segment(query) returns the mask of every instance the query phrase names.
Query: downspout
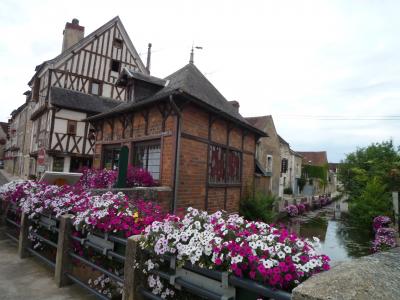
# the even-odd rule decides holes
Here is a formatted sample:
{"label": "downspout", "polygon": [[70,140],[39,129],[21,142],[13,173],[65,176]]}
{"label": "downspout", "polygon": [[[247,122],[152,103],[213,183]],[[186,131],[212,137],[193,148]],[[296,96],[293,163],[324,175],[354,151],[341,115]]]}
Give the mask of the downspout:
{"label": "downspout", "polygon": [[181,127],[181,113],[179,109],[173,99],[172,95],[169,96],[169,101],[171,106],[175,112],[177,117],[176,126],[176,132],[175,149],[174,168],[174,172],[173,195],[173,199],[171,205],[171,213],[175,215],[178,199],[179,177],[180,155],[180,149]]}

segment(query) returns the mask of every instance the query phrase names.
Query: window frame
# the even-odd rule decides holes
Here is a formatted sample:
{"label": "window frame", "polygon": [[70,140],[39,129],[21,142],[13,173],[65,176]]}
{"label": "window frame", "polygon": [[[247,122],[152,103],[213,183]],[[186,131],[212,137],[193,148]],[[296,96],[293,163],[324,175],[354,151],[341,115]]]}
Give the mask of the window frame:
{"label": "window frame", "polygon": [[[99,80],[94,80],[94,79],[90,81],[89,90],[89,94],[99,96],[103,95],[102,94],[102,82]],[[98,92],[97,94],[93,93],[92,87],[93,89],[93,84],[97,84],[98,86]]]}
{"label": "window frame", "polygon": [[123,40],[119,38],[114,38],[113,42],[113,46],[119,49],[122,49],[123,47]]}
{"label": "window frame", "polygon": [[267,172],[271,172],[272,174],[273,168],[273,155],[267,154],[266,166],[266,170]]}
{"label": "window frame", "polygon": [[[154,181],[159,181],[161,178],[161,168],[162,158],[161,143],[161,139],[154,139],[156,140],[143,141],[133,142],[132,145],[132,150],[133,148],[131,161],[133,165],[133,166],[142,168],[148,171],[153,177]],[[149,148],[153,146],[158,146],[159,149],[158,166],[158,172],[153,172],[158,174],[158,178],[156,178],[153,174],[152,170],[149,170]],[[140,166],[142,165],[138,165],[137,152],[139,147],[146,147],[146,165]],[[150,167],[156,167],[157,165],[151,165]]]}
{"label": "window frame", "polygon": [[[53,156],[52,167],[52,171],[55,172],[64,172],[64,169],[65,157],[62,157],[58,156],[60,157],[55,156],[54,158]],[[54,165],[56,161],[57,160],[62,160],[62,166],[61,171],[59,170],[55,170]]]}
{"label": "window frame", "polygon": [[[78,121],[74,120],[67,120],[67,135],[76,136],[77,132],[77,129]],[[74,123],[74,130],[75,128],[74,132],[70,132],[70,125],[73,125]]]}
{"label": "window frame", "polygon": [[289,160],[286,158],[282,158],[281,163],[281,172],[282,174],[286,174],[287,173],[289,168],[288,169],[289,165]]}
{"label": "window frame", "polygon": [[[102,155],[101,164],[102,168],[107,168],[105,164],[106,152],[111,151],[112,151],[113,155],[112,154],[111,169],[109,170],[115,170],[117,167],[118,169],[120,151],[122,147],[121,144],[109,144],[107,145],[103,145],[102,151]],[[114,155],[117,151],[118,153],[118,159],[116,160],[114,157]],[[117,164],[116,168],[114,168],[114,162],[117,161]]]}
{"label": "window frame", "polygon": [[[110,72],[113,72],[120,73],[121,69],[121,61],[113,59],[111,59],[110,66]],[[118,71],[113,70],[113,65],[114,63],[118,63]]]}
{"label": "window frame", "polygon": [[[210,143],[210,145],[208,149],[209,153],[208,172],[207,178],[207,182],[209,186],[242,186],[242,170],[243,152],[237,149],[227,146],[214,143]],[[213,164],[213,149],[217,149],[215,148],[219,148],[222,156],[222,162],[223,168],[222,173],[218,176],[222,176],[222,180],[215,181],[212,177],[213,173],[217,176],[216,172],[212,172]],[[237,169],[231,169],[232,165],[232,161],[230,159],[232,153],[236,153],[237,163]],[[233,175],[229,174],[231,170],[235,170],[236,176],[236,180],[231,180]],[[216,168],[221,167],[221,162],[219,162],[218,165],[213,166]]]}

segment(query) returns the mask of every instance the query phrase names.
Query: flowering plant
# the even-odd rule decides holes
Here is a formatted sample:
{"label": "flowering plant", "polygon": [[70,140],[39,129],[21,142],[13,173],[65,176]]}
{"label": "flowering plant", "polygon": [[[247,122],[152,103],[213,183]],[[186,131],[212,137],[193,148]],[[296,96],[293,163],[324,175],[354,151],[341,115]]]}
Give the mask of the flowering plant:
{"label": "flowering plant", "polygon": [[122,193],[115,194],[108,192],[100,196],[90,196],[85,203],[76,209],[74,209],[76,216],[74,220],[74,225],[79,228],[83,229],[87,231],[100,230],[104,232],[122,232],[127,237],[133,235],[140,234],[146,226],[156,220],[160,220],[164,217],[160,207],[151,202],[140,200],[132,202]]}
{"label": "flowering plant", "polygon": [[393,248],[397,246],[396,239],[396,230],[388,227],[391,223],[391,219],[386,216],[379,216],[374,218],[373,223],[373,228],[375,232],[375,238],[372,244],[372,252],[378,252],[386,250]]}
{"label": "flowering plant", "polygon": [[303,214],[306,210],[306,208],[305,204],[301,203],[297,205],[298,212],[299,214]]}
{"label": "flowering plant", "polygon": [[[105,188],[109,188],[113,187],[117,180],[118,175],[118,171],[114,170],[101,169],[97,169],[83,168],[81,171],[83,175],[81,177],[78,184],[84,188],[88,189]],[[155,185],[155,181],[149,172],[143,168],[139,168],[129,165],[127,172],[126,187],[144,186],[148,187]]]}
{"label": "flowering plant", "polygon": [[299,212],[298,207],[295,205],[288,205],[286,208],[286,210],[289,216],[291,217],[298,216]]}
{"label": "flowering plant", "polygon": [[[309,277],[313,274],[329,269],[329,258],[324,255],[319,255],[315,249],[316,245],[311,241],[302,239],[282,228],[276,228],[261,222],[250,222],[237,215],[226,215],[220,211],[213,214],[189,208],[186,215],[182,218],[175,216],[169,216],[161,222],[156,221],[146,228],[144,237],[140,244],[142,248],[153,251],[157,257],[167,254],[176,256],[178,266],[189,262],[200,267],[230,272],[240,277],[245,277],[268,284],[273,287],[290,290],[295,286]],[[155,262],[152,262],[154,268]]]}
{"label": "flowering plant", "polygon": [[84,188],[88,189],[99,188],[110,188],[113,186],[117,179],[118,174],[116,170],[99,169],[83,168],[81,171],[82,175],[78,183],[80,185]]}
{"label": "flowering plant", "polygon": [[127,175],[127,186],[130,187],[139,186],[143,186],[147,187],[156,185],[155,184],[155,182],[153,178],[150,173],[146,170],[142,168],[132,167],[134,166],[128,166]]}
{"label": "flowering plant", "polygon": [[374,231],[376,231],[380,228],[385,227],[389,227],[387,226],[391,223],[391,219],[387,216],[378,216],[373,219],[373,227]]}

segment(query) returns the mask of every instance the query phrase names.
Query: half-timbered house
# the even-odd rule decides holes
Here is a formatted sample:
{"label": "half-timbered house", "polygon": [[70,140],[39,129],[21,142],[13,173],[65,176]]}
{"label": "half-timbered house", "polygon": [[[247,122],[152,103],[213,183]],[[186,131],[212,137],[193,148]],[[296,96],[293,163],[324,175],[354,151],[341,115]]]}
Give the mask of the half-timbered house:
{"label": "half-timbered house", "polygon": [[239,113],[239,104],[235,101],[228,102],[194,65],[190,63],[164,79],[153,77],[128,68],[124,69],[116,85],[127,89],[128,102],[120,105],[109,111],[89,118],[96,132],[96,143],[94,161],[94,167],[110,167],[118,165],[120,147],[124,145],[129,148],[131,164],[145,168],[151,172],[160,185],[172,187],[173,195],[170,205],[172,211],[190,206],[211,211],[222,209],[232,212],[238,212],[241,197],[247,192],[252,193],[254,176],[256,140],[266,134],[249,124]]}
{"label": "half-timbered house", "polygon": [[90,116],[105,111],[126,100],[128,96],[126,88],[115,84],[123,68],[128,68],[140,73],[149,74],[134,47],[119,17],[115,17],[95,31],[84,37],[84,29],[76,19],[66,23],[63,38],[62,53],[53,59],[44,62],[36,68],[35,73],[29,83],[32,90],[32,99],[35,103],[35,107],[31,117],[33,124],[30,153],[35,159],[39,156],[36,174],[46,170],[61,171],[75,171],[83,165],[90,165],[93,153],[94,137],[92,130],[88,123],[80,121]]}

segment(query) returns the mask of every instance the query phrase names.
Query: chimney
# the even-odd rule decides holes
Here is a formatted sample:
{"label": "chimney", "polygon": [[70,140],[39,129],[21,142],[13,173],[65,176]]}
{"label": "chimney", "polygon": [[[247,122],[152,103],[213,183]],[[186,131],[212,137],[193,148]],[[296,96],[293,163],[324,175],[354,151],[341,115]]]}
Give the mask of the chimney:
{"label": "chimney", "polygon": [[63,52],[81,40],[84,36],[84,27],[79,25],[79,20],[74,18],[71,23],[67,22],[65,26],[65,28],[63,32],[63,37],[62,52]]}
{"label": "chimney", "polygon": [[149,74],[150,74],[150,70],[151,58],[151,49],[152,45],[153,44],[149,43],[148,46],[147,61],[146,68]]}
{"label": "chimney", "polygon": [[238,101],[234,100],[233,101],[229,101],[230,104],[235,108],[236,112],[239,112],[240,105]]}

